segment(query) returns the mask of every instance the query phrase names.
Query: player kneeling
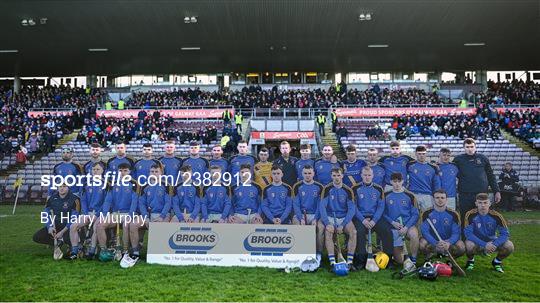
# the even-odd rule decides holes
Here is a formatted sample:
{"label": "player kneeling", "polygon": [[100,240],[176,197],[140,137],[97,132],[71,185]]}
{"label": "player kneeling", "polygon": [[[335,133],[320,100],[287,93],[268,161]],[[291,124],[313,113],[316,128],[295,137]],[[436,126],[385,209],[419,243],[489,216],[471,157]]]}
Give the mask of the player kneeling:
{"label": "player kneeling", "polygon": [[[100,212],[105,199],[105,190],[103,184],[89,184],[82,189],[81,196],[81,214],[76,223],[71,224],[69,233],[72,246],[72,249],[70,259],[73,260],[77,258],[81,246],[79,232],[82,227],[87,227],[84,240],[85,256],[89,260],[93,259],[96,250],[97,242],[96,223],[99,218]],[[103,175],[105,168],[103,162],[97,162],[92,165],[91,171],[94,179],[97,180],[103,180]]]}
{"label": "player kneeling", "polygon": [[[132,252],[130,255],[124,255],[124,258],[130,257],[133,265],[140,258],[140,237],[144,236],[144,232],[148,227],[150,222],[169,222],[170,218],[170,212],[172,201],[172,188],[161,184],[162,169],[160,165],[155,164],[150,167],[150,175],[148,179],[148,184],[142,190],[138,205],[138,211],[142,218],[144,218],[144,222],[132,222],[129,227]],[[139,231],[139,230],[142,230],[142,236]]]}
{"label": "player kneeling", "polygon": [[500,213],[490,209],[491,204],[486,193],[479,193],[476,197],[476,203],[477,208],[466,213],[465,217],[464,232],[466,240],[465,244],[466,248],[466,252],[468,259],[466,266],[466,270],[470,270],[474,269],[474,254],[483,253],[487,255],[497,252],[497,256],[492,261],[493,268],[498,272],[503,273],[502,260],[509,256],[514,250],[514,245],[509,239],[509,233],[506,221]]}
{"label": "player kneeling", "polygon": [[181,168],[181,172],[183,181],[176,189],[176,192],[172,200],[172,206],[174,211],[174,215],[171,220],[171,222],[177,222],[194,223],[200,221],[199,215],[200,211],[201,195],[201,190],[199,186],[194,186],[192,179],[192,169],[190,165],[186,165]]}
{"label": "player kneeling", "polygon": [[[425,255],[427,259],[433,258],[433,254],[445,255],[448,250],[455,259],[461,256],[465,253],[465,244],[460,240],[461,232],[461,227],[459,214],[453,210],[448,208],[448,201],[446,192],[440,189],[434,192],[434,207],[423,212],[421,216],[422,220],[421,226],[422,236],[419,243],[420,249]],[[439,241],[437,236],[433,231],[428,222],[428,218],[432,222],[442,241]]]}
{"label": "player kneeling", "polygon": [[292,201],[291,196],[292,190],[290,186],[282,182],[283,173],[281,168],[277,165],[272,165],[272,183],[263,190],[263,198],[261,209],[265,216],[264,221],[265,224],[290,224],[290,216],[292,208]]}
{"label": "player kneeling", "polygon": [[203,222],[212,223],[227,223],[231,207],[230,188],[225,186],[222,184],[221,167],[213,164],[210,168],[211,180],[211,184],[203,189],[201,201],[201,213]]}
{"label": "player kneeling", "polygon": [[316,225],[316,258],[319,266],[320,264],[323,248],[325,227],[319,219],[319,210],[320,198],[324,187],[319,183],[314,180],[314,168],[310,165],[305,165],[302,170],[302,181],[300,181],[293,186],[293,194],[294,192],[293,205],[294,215],[292,220],[293,224],[300,225]]}
{"label": "player kneeling", "polygon": [[394,243],[394,251],[393,256],[395,261],[399,264],[403,263],[402,253],[406,251],[405,237],[410,240],[410,254],[409,259],[415,265],[419,246],[419,237],[418,230],[415,226],[419,217],[419,211],[417,207],[414,195],[403,187],[403,178],[401,173],[392,173],[390,177],[392,187],[392,191],[385,193],[385,209],[383,217],[393,228],[392,230]]}
{"label": "player kneeling", "polygon": [[354,255],[356,247],[357,233],[354,225],[352,219],[356,212],[356,208],[353,201],[354,195],[351,189],[343,184],[343,172],[341,168],[332,168],[331,173],[332,183],[326,186],[323,191],[321,203],[319,209],[322,224],[325,226],[325,244],[332,269],[336,261],[333,237],[334,233],[341,234],[344,232],[348,236],[347,251],[347,263],[350,271],[356,269],[353,267]]}
{"label": "player kneeling", "polygon": [[249,164],[242,164],[240,167],[240,178],[241,182],[233,187],[232,194],[232,200],[231,215],[229,218],[229,222],[235,224],[262,224],[263,220],[261,214],[261,204],[262,188],[257,184],[252,182],[251,167]]}

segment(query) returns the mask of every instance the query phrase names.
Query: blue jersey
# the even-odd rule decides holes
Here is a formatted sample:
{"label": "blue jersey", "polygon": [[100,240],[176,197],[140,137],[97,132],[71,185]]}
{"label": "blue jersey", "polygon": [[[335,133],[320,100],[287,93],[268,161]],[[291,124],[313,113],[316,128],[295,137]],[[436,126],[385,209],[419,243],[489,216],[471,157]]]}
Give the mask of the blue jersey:
{"label": "blue jersey", "polygon": [[272,221],[276,217],[280,219],[282,223],[286,222],[291,212],[292,208],[292,202],[291,195],[292,191],[291,187],[284,183],[280,185],[271,184],[263,190],[263,200],[261,206],[262,211],[265,215],[268,220]]}
{"label": "blue jersey", "polygon": [[208,172],[208,167],[209,163],[207,159],[198,157],[199,158],[194,158],[190,157],[183,160],[183,166],[190,165],[193,173],[192,177],[192,181],[199,180],[201,183],[204,178],[204,173]]}
{"label": "blue jersey", "polygon": [[245,164],[249,164],[251,168],[251,176],[252,180],[254,177],[253,172],[254,174],[254,166],[256,162],[256,158],[251,155],[237,155],[233,157],[232,157],[229,162],[229,169],[232,177],[234,178],[235,174],[239,173],[241,165]]}
{"label": "blue jersey", "polygon": [[388,223],[392,224],[392,222],[399,222],[399,218],[401,217],[403,223],[402,224],[408,228],[415,225],[417,223],[419,216],[419,211],[417,207],[415,198],[413,194],[407,191],[401,192],[395,192],[391,191],[386,193],[385,194],[385,210],[383,216]]}
{"label": "blue jersey", "polygon": [[99,161],[95,162],[91,160],[84,164],[84,174],[87,175],[89,174],[92,175],[92,169],[95,163],[101,163],[104,171],[107,169],[107,165],[103,161]]}
{"label": "blue jersey", "polygon": [[134,178],[138,181],[140,176],[144,176],[147,178],[141,178],[139,183],[142,183],[143,179],[146,183],[148,177],[150,176],[150,170],[152,165],[157,165],[161,166],[160,162],[154,159],[140,159],[135,163],[134,168]]}
{"label": "blue jersey", "polygon": [[293,195],[294,193],[293,203],[294,215],[298,221],[302,220],[304,213],[311,215],[315,215],[315,219],[319,219],[319,213],[318,209],[320,204],[320,199],[322,192],[324,188],[320,183],[314,181],[312,184],[308,184],[303,181],[298,181],[293,187]]}
{"label": "blue jersey", "polygon": [[352,188],[355,198],[355,203],[357,210],[355,215],[357,219],[361,222],[368,217],[372,219],[376,224],[380,219],[384,212],[385,207],[384,198],[384,191],[382,187],[374,183],[369,184],[361,183]]}
{"label": "blue jersey", "polygon": [[104,189],[102,185],[98,186],[91,186],[85,185],[81,194],[81,208],[82,214],[86,215],[90,212],[94,212],[98,215],[101,211],[101,209],[104,202],[106,193],[106,189]]}
{"label": "blue jersey", "polygon": [[384,188],[385,184],[385,168],[380,164],[378,163],[370,167],[372,168],[373,174],[373,178],[372,182]]}
{"label": "blue jersey", "polygon": [[238,186],[233,187],[232,195],[232,203],[231,214],[237,213],[240,214],[247,215],[250,208],[252,214],[258,213],[259,215],[261,212],[261,200],[263,191],[260,186],[254,183],[251,183],[250,186],[245,186],[241,184]]}
{"label": "blue jersey", "polygon": [[459,172],[458,168],[455,164],[451,163],[439,163],[441,186],[446,192],[448,197],[456,197],[457,189],[457,176]]}
{"label": "blue jersey", "polygon": [[135,181],[131,180],[127,186],[123,186],[121,181],[119,185],[111,185],[106,193],[105,200],[102,207],[102,213],[106,214],[110,212],[115,212],[128,213],[132,215],[136,213],[138,206],[138,202],[140,190],[139,186],[137,185]]}
{"label": "blue jersey", "polygon": [[175,214],[180,222],[184,221],[183,213],[189,214],[192,220],[197,219],[200,212],[200,208],[202,192],[202,189],[199,187],[191,185],[185,186],[181,185],[176,188],[176,192],[172,200],[173,209]]}
{"label": "blue jersey", "polygon": [[126,156],[122,157],[115,156],[115,157],[109,159],[106,166],[106,171],[114,172],[118,172],[118,166],[123,163],[126,163],[130,165],[130,169],[132,172],[132,176],[134,176],[134,160],[131,158]]}
{"label": "blue jersey", "polygon": [[409,179],[409,190],[414,193],[419,194],[425,194],[432,195],[434,191],[441,188],[440,175],[438,167],[428,163],[422,163],[414,161],[409,163],[407,170]]}
{"label": "blue jersey", "polygon": [[333,224],[335,223],[330,221],[329,217],[334,217],[338,219],[344,219],[342,223],[338,226],[344,227],[350,222],[356,213],[356,208],[354,204],[354,195],[351,189],[344,185],[342,187],[338,188],[331,184],[325,187],[321,196],[322,200],[319,209],[320,217],[324,225]]}
{"label": "blue jersey", "polygon": [[164,156],[158,159],[161,163],[163,167],[163,175],[172,177],[174,185],[178,185],[176,184],[177,180],[181,180],[179,173],[183,163],[182,159],[178,157],[170,157]]}
{"label": "blue jersey", "polygon": [[215,165],[221,167],[221,175],[222,175],[229,170],[229,163],[226,159],[222,158],[218,159],[213,159],[209,160],[209,167]]}
{"label": "blue jersey", "polygon": [[[56,175],[64,177],[71,176],[76,177],[83,174],[81,166],[72,162],[62,162],[54,166],[53,171],[53,175]],[[80,190],[80,186],[74,185],[69,187],[72,193],[77,194],[78,194]],[[56,190],[49,189],[48,193],[50,197],[55,191]]]}
{"label": "blue jersey", "polygon": [[483,215],[479,214],[477,209],[474,209],[466,213],[465,218],[464,230],[465,238],[481,247],[485,247],[488,242],[492,242],[497,247],[499,247],[505,243],[509,238],[509,233],[506,221],[501,214],[493,210],[489,210],[489,214]]}
{"label": "blue jersey", "polygon": [[166,218],[170,211],[172,203],[173,194],[174,194],[172,186],[168,187],[161,185],[157,185],[155,186],[146,186],[142,189],[142,193],[139,199],[139,213],[144,216],[148,216],[148,215],[153,213],[158,214],[159,212],[161,218]]}
{"label": "blue jersey", "polygon": [[385,185],[391,185],[390,178],[392,173],[398,172],[402,174],[403,180],[407,181],[407,164],[414,159],[406,155],[400,155],[396,157],[392,156],[386,156],[382,157],[379,161],[385,169]]}
{"label": "blue jersey", "polygon": [[438,211],[434,209],[429,209],[421,214],[422,222],[420,227],[422,235],[428,243],[434,246],[436,245],[438,241],[437,237],[427,221],[428,217],[429,218],[443,241],[446,241],[453,245],[460,239],[461,233],[460,217],[458,213],[450,209],[447,209],[443,211]]}
{"label": "blue jersey", "polygon": [[351,163],[347,160],[346,160],[342,162],[342,166],[344,171],[344,175],[343,182],[347,186],[352,188],[355,185],[361,182],[362,182],[361,174],[362,170],[362,168],[366,166],[368,164],[363,160],[357,159],[355,162]]}
{"label": "blue jersey", "polygon": [[231,209],[231,191],[230,187],[226,187],[222,185],[212,185],[203,189],[201,201],[201,209],[202,219],[206,220],[210,214],[221,214],[221,218],[224,220],[228,217]]}
{"label": "blue jersey", "polygon": [[315,161],[314,165],[315,169],[315,180],[323,185],[327,185],[332,182],[331,174],[331,170],[334,168],[339,168],[341,164],[337,163],[331,163],[331,161],[322,158]]}
{"label": "blue jersey", "polygon": [[302,179],[303,181],[303,176],[302,172],[304,167],[308,165],[314,167],[315,160],[311,159],[298,159],[295,164],[295,166],[297,174],[297,179],[301,181]]}

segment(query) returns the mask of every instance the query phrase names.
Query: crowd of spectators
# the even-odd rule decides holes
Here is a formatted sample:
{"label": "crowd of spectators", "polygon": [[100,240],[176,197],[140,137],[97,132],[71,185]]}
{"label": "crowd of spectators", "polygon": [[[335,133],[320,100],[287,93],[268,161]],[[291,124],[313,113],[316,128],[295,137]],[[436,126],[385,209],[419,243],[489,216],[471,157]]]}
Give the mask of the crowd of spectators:
{"label": "crowd of spectators", "polygon": [[[33,154],[53,151],[60,138],[78,128],[82,127],[85,118],[87,119],[94,115],[97,102],[102,93],[96,90],[73,89],[68,86],[52,86],[41,88],[23,86],[18,94],[14,93],[12,89],[7,87],[0,87],[0,156],[10,155],[18,152],[22,147],[26,147],[28,153]],[[54,115],[50,113],[39,116],[29,116],[28,114],[33,108],[72,108],[72,114],[64,114]]]}
{"label": "crowd of spectators", "polygon": [[488,81],[488,90],[485,92],[479,93],[474,96],[477,103],[500,105],[534,104],[540,104],[540,84],[536,83],[532,81],[514,80],[515,81],[497,82]]}
{"label": "crowd of spectators", "polygon": [[499,122],[503,128],[507,129],[509,132],[533,146],[540,144],[540,111],[536,110],[517,111],[515,110],[511,111],[507,110],[499,114]]}
{"label": "crowd of spectators", "polygon": [[217,139],[218,131],[214,124],[203,125],[198,128],[185,129],[182,125],[178,125],[170,116],[148,115],[148,116],[132,118],[111,118],[101,117],[87,120],[82,130],[77,137],[77,141],[91,143],[97,143],[103,146],[108,146],[115,143],[134,140],[141,141],[157,142],[172,139],[180,143],[188,143],[193,140],[208,144]]}
{"label": "crowd of spectators", "polygon": [[363,91],[355,89],[347,90],[346,86],[339,90],[332,86],[328,90],[320,89],[302,89],[280,90],[276,86],[269,90],[264,90],[259,86],[253,86],[245,87],[241,90],[227,91],[226,90],[209,92],[203,91],[197,88],[184,90],[136,92],[132,93],[126,104],[131,107],[146,108],[160,106],[176,107],[181,106],[208,106],[231,105],[237,108],[272,108],[276,109],[283,108],[327,108],[331,106],[351,105],[368,106],[412,105],[410,104],[429,105],[446,103],[451,101],[442,98],[435,92],[426,92],[417,88],[395,90],[381,89],[377,84],[371,88]]}
{"label": "crowd of spectators", "polygon": [[444,116],[410,115],[405,115],[398,117],[394,117],[392,124],[392,128],[396,130],[396,139],[401,140],[411,136],[418,135],[425,137],[433,137],[437,136],[466,138],[483,139],[490,138],[494,140],[498,139],[501,135],[500,125],[497,119],[492,119],[488,118],[489,111],[485,110],[480,112],[476,115],[468,115],[462,114],[458,115]]}

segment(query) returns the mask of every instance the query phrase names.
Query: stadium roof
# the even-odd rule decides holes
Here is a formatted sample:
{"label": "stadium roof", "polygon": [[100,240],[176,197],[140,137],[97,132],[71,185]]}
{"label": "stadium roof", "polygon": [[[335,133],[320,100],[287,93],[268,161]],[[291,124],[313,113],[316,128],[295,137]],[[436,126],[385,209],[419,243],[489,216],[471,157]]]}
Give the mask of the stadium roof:
{"label": "stadium roof", "polygon": [[[482,69],[493,70],[540,69],[540,0],[461,0],[449,1],[427,0],[328,1],[318,0],[229,1],[209,0],[180,1],[162,0],[121,1],[117,0],[58,1],[2,0],[0,4],[0,75],[43,76],[99,74],[104,75],[178,73],[210,73],[264,71],[320,71],[339,72],[362,71],[449,71]],[[359,15],[372,13],[372,21],[359,21]],[[184,23],[185,16],[198,18],[196,23]],[[36,24],[23,26],[21,20],[31,20]],[[466,43],[484,43],[484,46],[465,46]],[[368,47],[368,45],[388,45],[388,47]],[[107,49],[107,51],[89,51],[89,49]],[[41,25],[41,18],[47,18],[46,24]],[[201,50],[180,50],[184,47]]]}

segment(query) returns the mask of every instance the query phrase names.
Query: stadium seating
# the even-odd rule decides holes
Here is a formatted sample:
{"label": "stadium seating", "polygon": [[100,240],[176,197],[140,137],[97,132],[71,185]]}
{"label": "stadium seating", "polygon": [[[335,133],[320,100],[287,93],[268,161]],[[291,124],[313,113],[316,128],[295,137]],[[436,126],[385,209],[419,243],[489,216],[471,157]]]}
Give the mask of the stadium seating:
{"label": "stadium seating", "polygon": [[[493,170],[497,177],[506,162],[511,162],[515,170],[520,174],[521,184],[526,187],[540,186],[540,161],[538,157],[524,151],[519,147],[505,139],[499,139],[495,140],[481,140],[477,141],[477,151],[487,156],[491,163]],[[375,121],[357,120],[347,120],[345,124],[349,135],[340,139],[343,146],[353,144],[357,147],[360,157],[364,158],[369,148],[374,148],[378,149],[380,155],[389,154],[390,150],[389,145],[390,141],[369,141],[364,134],[365,129]],[[452,152],[454,156],[463,153],[463,141],[458,138],[444,137],[424,138],[420,136],[415,136],[405,139],[401,144],[403,153],[413,156],[416,146],[421,145],[425,145],[428,149],[428,156],[431,161],[437,161],[440,148],[445,147],[449,148]],[[391,120],[383,120],[379,119],[376,121],[384,127],[389,127]],[[389,132],[392,134],[393,130],[389,128]]]}

